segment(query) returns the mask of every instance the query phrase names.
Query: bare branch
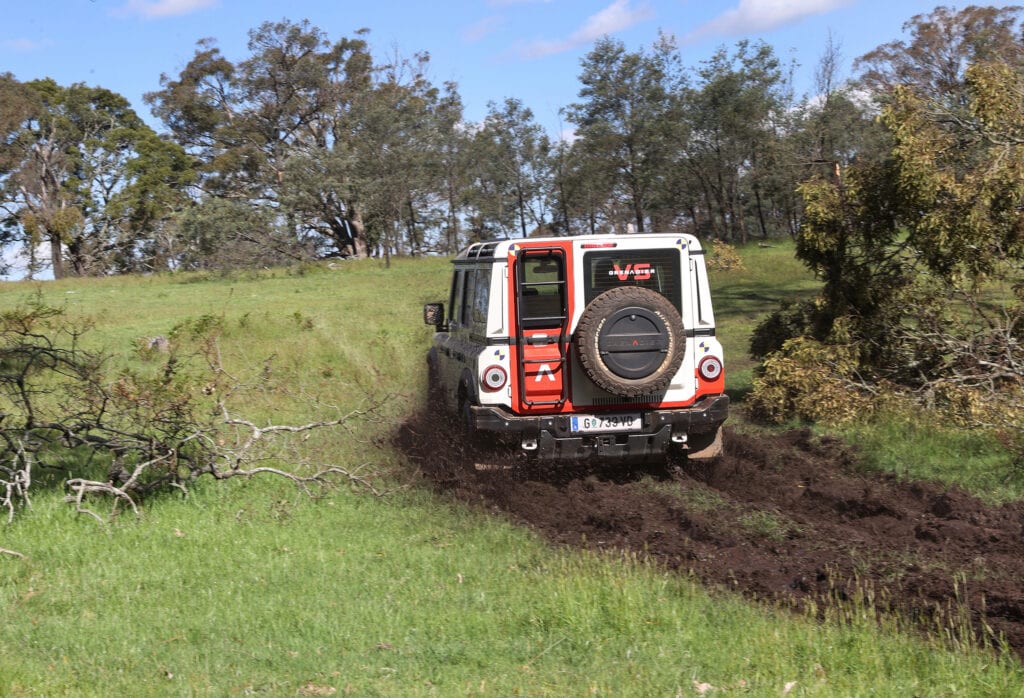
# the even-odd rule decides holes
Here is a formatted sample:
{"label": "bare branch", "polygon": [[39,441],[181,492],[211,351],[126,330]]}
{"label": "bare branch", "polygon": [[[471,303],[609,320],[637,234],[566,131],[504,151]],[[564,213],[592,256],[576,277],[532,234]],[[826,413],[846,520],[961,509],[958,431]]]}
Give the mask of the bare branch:
{"label": "bare branch", "polygon": [[[196,338],[211,375],[186,380],[179,374],[182,358],[173,350],[158,375],[148,377],[125,371],[111,379],[103,373],[104,358],[84,353],[76,346],[81,332],[59,322],[60,313],[39,305],[0,317],[0,506],[6,509],[9,523],[20,506],[30,506],[33,469],[37,464],[65,471],[66,501],[75,505],[77,512],[105,521],[90,503],[94,498],[112,499],[110,517],[126,506],[138,516],[140,500],[151,493],[175,489],[187,495],[192,483],[206,474],[217,480],[266,474],[288,479],[309,495],[341,479],[379,496],[386,493],[373,484],[368,462],[352,467],[312,462],[306,442],[314,432],[349,427],[353,422],[375,419],[383,401],[367,399],[363,406],[346,412],[328,405],[336,417],[295,424],[264,424],[235,413],[230,405],[254,390],[265,390],[270,379],[268,371],[247,385],[224,370],[214,330]],[[296,396],[322,413],[326,406],[305,396]],[[106,467],[106,478],[94,475],[96,467]],[[59,320],[51,327],[42,321]]]}

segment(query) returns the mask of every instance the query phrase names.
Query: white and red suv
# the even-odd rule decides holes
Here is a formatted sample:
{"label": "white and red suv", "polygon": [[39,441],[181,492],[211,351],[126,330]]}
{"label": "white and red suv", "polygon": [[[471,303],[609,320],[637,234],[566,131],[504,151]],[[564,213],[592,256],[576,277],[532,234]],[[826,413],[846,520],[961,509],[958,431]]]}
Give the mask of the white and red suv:
{"label": "white and red suv", "polygon": [[491,241],[473,244],[456,256],[448,304],[430,303],[424,307],[424,321],[436,329],[428,363],[431,398],[460,416],[463,427],[473,436],[513,437],[524,452],[541,458],[568,459],[595,457],[608,460],[659,461],[674,447],[694,458],[709,458],[721,453],[721,426],[728,414],[729,399],[725,392],[722,348],[717,339],[703,251],[695,237],[677,234],[634,234]]}

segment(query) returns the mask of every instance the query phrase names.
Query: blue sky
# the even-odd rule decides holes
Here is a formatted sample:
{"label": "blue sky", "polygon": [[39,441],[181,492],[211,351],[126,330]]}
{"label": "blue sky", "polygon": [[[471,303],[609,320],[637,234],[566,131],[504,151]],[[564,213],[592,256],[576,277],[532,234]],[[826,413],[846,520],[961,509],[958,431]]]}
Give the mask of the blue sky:
{"label": "blue sky", "polygon": [[562,128],[558,110],[577,99],[580,62],[598,37],[610,34],[632,50],[650,47],[660,31],[676,36],[686,66],[696,66],[721,46],[731,47],[740,39],[763,40],[772,45],[780,58],[799,62],[794,81],[798,94],[811,90],[813,72],[830,33],[840,45],[847,75],[854,59],[882,43],[902,37],[902,24],[913,15],[930,12],[938,3],[960,8],[972,3],[911,0],[450,0],[440,3],[385,0],[85,0],[7,0],[0,25],[0,72],[9,72],[22,81],[50,76],[63,86],[78,82],[108,88],[125,96],[145,119],[158,128],[141,96],[158,88],[161,74],[176,77],[194,53],[197,41],[211,36],[229,61],[246,59],[248,31],[265,21],[308,20],[335,40],[367,27],[374,52],[381,57],[425,51],[431,55],[430,77],[438,84],[453,79],[466,104],[466,119],[481,120],[489,103],[514,96],[532,109],[538,121],[554,134]]}

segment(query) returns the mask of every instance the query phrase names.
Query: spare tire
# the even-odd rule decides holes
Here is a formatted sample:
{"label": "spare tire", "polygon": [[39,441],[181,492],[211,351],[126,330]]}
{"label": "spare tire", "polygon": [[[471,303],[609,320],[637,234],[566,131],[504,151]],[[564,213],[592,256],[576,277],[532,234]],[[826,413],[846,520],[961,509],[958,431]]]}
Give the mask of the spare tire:
{"label": "spare tire", "polygon": [[632,397],[664,391],[678,371],[685,353],[684,330],[679,313],[668,299],[653,290],[634,286],[622,286],[605,291],[585,307],[577,326],[575,344],[579,361],[590,380],[603,390],[620,397]]}

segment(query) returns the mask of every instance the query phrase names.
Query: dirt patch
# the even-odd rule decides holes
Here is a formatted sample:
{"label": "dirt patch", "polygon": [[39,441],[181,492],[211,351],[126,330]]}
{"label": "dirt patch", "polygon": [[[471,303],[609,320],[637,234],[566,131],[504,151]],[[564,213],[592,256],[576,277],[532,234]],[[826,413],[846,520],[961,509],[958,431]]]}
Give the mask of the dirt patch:
{"label": "dirt patch", "polygon": [[482,458],[451,449],[451,442],[425,416],[408,421],[395,439],[431,487],[529,526],[554,543],[596,549],[621,549],[642,552],[665,566],[695,576],[711,586],[728,588],[758,599],[799,607],[810,598],[818,604],[869,598],[879,610],[894,611],[925,629],[949,628],[966,618],[979,639],[1003,638],[1016,654],[1024,659],[1024,501],[993,508],[957,489],[861,472],[855,452],[837,440],[813,438],[809,431],[795,431],[773,437],[756,437],[726,431],[724,456],[708,464],[677,462],[656,471],[592,470],[568,463],[538,467],[513,460],[485,459],[487,468],[474,467]]}

